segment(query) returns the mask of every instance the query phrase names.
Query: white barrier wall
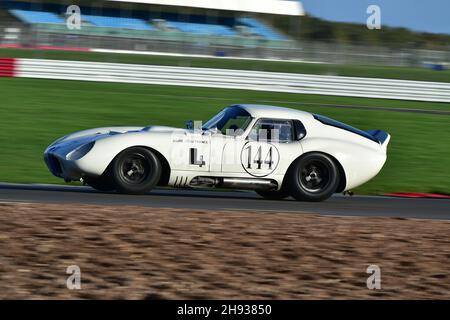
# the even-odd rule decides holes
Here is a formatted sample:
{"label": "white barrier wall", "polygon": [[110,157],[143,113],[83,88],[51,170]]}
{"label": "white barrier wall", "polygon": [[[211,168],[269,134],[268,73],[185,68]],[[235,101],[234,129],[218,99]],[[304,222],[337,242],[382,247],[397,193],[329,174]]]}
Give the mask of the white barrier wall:
{"label": "white barrier wall", "polygon": [[186,7],[207,9],[220,10],[244,12],[272,14],[289,15],[298,15],[296,16],[304,15],[303,5],[299,1],[273,0],[226,0],[222,1],[214,0],[108,0],[110,1],[123,2],[140,3],[157,5]]}
{"label": "white barrier wall", "polygon": [[15,65],[14,76],[19,77],[91,81],[131,83],[169,85],[218,88],[239,89],[262,91],[359,97],[441,102],[450,102],[450,83],[395,80],[386,79],[351,77],[313,75],[235,70],[200,68],[106,63],[51,60],[25,59],[15,59]]}

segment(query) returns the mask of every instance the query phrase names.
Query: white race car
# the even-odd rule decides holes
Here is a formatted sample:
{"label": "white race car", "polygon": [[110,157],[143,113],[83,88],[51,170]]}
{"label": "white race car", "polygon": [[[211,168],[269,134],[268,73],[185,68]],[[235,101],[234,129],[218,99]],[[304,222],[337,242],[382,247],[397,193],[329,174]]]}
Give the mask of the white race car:
{"label": "white race car", "polygon": [[347,191],[361,185],[377,175],[385,163],[390,135],[380,130],[363,131],[326,117],[297,110],[270,106],[246,105],[235,105],[226,108],[203,125],[189,121],[187,130],[161,126],[101,128],[83,131],[68,135],[51,144],[45,152],[44,159],[52,174],[68,181],[80,180],[98,190],[132,194],[145,194],[158,185],[179,188],[211,187],[245,189],[254,190],[266,199],[280,199],[291,196],[298,200],[321,201],[330,197],[333,193]]}

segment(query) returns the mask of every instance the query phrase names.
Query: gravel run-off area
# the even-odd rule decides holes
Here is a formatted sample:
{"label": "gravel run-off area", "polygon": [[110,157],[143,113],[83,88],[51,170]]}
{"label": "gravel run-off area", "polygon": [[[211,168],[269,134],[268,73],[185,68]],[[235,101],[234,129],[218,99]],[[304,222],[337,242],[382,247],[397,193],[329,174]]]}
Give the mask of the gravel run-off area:
{"label": "gravel run-off area", "polygon": [[[134,207],[0,203],[0,299],[349,299],[450,299],[450,222],[441,221],[367,217],[335,217],[307,214],[190,210]],[[369,265],[378,265],[381,271],[381,290],[368,290],[366,282],[369,275],[366,270]],[[81,271],[81,290],[67,289],[67,266],[78,265]]]}

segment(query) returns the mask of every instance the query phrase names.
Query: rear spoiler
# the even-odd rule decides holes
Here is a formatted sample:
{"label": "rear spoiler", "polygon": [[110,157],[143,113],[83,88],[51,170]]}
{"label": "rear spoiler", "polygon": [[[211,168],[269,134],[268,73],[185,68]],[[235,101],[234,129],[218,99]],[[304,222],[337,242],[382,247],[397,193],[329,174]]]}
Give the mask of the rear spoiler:
{"label": "rear spoiler", "polygon": [[370,130],[366,132],[371,135],[374,139],[378,141],[382,147],[386,150],[389,143],[391,137],[387,132],[380,130]]}

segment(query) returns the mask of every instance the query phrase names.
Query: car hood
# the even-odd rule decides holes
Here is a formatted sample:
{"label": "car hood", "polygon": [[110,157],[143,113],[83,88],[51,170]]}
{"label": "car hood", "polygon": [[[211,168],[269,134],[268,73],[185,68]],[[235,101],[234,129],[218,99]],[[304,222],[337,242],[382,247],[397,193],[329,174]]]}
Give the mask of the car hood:
{"label": "car hood", "polygon": [[144,127],[107,127],[91,129],[81,131],[71,134],[65,136],[59,139],[52,143],[49,147],[56,147],[62,145],[78,145],[105,138],[115,135],[131,133],[145,132],[156,133],[166,132],[181,131],[187,131],[184,129],[180,129],[171,127],[163,126],[148,126]]}

